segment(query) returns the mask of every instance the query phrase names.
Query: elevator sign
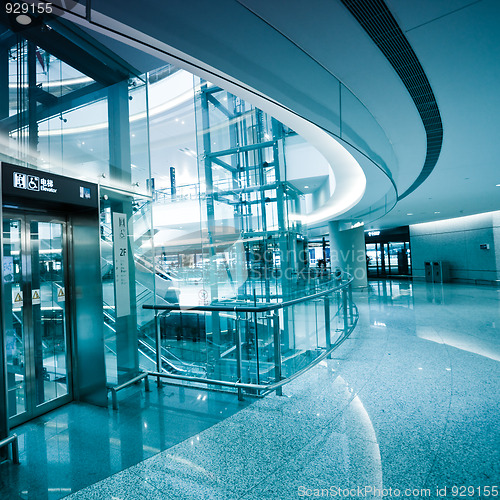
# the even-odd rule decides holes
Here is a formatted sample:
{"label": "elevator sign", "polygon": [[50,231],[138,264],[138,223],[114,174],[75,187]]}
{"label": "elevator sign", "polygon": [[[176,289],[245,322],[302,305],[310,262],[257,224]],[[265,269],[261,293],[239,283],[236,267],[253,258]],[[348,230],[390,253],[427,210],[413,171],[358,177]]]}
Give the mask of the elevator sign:
{"label": "elevator sign", "polygon": [[45,191],[53,193],[57,193],[57,189],[54,186],[54,180],[41,177],[43,178],[37,176],[24,174],[25,173],[15,172],[13,174],[13,187],[20,189],[27,189],[33,191]]}
{"label": "elevator sign", "polygon": [[2,176],[2,192],[4,199],[9,198],[14,198],[17,202],[21,198],[26,198],[38,203],[53,204],[76,205],[97,208],[98,195],[97,190],[97,185],[88,182],[66,177],[59,175],[9,164],[1,162]]}

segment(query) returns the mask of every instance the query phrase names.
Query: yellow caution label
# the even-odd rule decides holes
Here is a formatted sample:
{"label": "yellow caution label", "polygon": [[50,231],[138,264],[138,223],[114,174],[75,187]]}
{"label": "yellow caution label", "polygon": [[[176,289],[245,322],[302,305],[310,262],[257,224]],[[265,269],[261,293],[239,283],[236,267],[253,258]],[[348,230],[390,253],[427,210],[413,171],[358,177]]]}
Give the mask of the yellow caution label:
{"label": "yellow caution label", "polygon": [[23,302],[23,298],[21,294],[21,293],[18,292],[15,297],[14,303]]}
{"label": "yellow caution label", "polygon": [[40,296],[38,292],[38,290],[34,290],[33,292],[32,299],[34,299],[35,300],[40,298]]}
{"label": "yellow caution label", "polygon": [[57,297],[57,301],[60,302],[66,301],[65,300],[65,291],[64,287],[62,287],[58,289]]}

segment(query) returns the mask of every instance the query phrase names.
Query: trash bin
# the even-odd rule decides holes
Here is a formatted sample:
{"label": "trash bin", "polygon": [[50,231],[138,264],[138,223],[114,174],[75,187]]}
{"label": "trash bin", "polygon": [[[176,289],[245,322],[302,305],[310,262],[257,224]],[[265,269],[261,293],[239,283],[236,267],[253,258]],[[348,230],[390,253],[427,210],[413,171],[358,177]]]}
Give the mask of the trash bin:
{"label": "trash bin", "polygon": [[433,281],[437,283],[442,283],[442,273],[441,262],[433,262],[433,267],[432,271]]}
{"label": "trash bin", "polygon": [[433,276],[432,263],[430,262],[426,262],[424,263],[425,273],[425,278],[426,282],[433,282]]}
{"label": "trash bin", "polygon": [[433,264],[432,274],[433,276],[433,281],[436,283],[444,283],[449,281],[449,266],[447,262],[439,261],[431,263]]}

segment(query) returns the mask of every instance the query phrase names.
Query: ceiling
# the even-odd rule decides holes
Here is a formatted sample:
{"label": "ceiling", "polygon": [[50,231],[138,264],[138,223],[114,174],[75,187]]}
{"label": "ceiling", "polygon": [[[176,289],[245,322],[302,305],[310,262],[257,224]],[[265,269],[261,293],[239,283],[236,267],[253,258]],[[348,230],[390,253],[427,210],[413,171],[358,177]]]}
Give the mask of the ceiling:
{"label": "ceiling", "polygon": [[[113,49],[130,62],[137,62],[143,72],[162,60],[168,60],[195,73],[219,78],[244,90],[249,97],[263,98],[294,113],[335,134],[338,127],[337,78],[362,102],[381,126],[394,151],[396,161],[391,166],[393,180],[399,194],[403,193],[417,178],[424,164],[426,152],[426,135],[418,112],[404,85],[388,61],[340,0],[275,0],[218,0],[214,2],[181,0],[129,2],[114,0],[92,0],[92,24],[75,17],[79,6],[64,15],[93,30],[95,36],[104,36],[114,29]],[[384,0],[405,35],[425,72],[434,93],[443,124],[443,146],[434,170],[421,186],[401,201],[385,216],[367,224],[367,228],[384,228],[500,209],[499,127],[500,93],[500,2],[496,0]],[[367,199],[373,200],[387,192],[388,181],[364,158],[368,174]],[[146,45],[147,58],[138,58],[141,43]]]}

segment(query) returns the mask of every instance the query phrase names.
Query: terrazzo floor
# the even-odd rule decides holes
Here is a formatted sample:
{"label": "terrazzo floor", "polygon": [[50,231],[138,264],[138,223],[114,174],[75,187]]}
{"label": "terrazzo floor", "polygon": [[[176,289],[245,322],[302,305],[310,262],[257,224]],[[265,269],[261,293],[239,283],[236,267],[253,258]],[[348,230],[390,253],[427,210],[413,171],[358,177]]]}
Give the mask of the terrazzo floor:
{"label": "terrazzo floor", "polygon": [[483,498],[500,496],[500,418],[499,406],[500,384],[500,289],[451,284],[447,285],[387,281],[370,283],[369,291],[355,292],[354,297],[360,313],[358,326],[351,336],[334,354],[334,359],[324,361],[300,378],[284,387],[284,397],[270,396],[253,403],[212,426],[179,443],[95,484],[70,495],[69,499],[228,499],[363,498]]}
{"label": "terrazzo floor", "polygon": [[0,463],[0,500],[57,500],[119,472],[179,443],[211,426],[247,406],[252,400],[240,402],[231,394],[203,391],[196,389],[165,386],[159,391],[151,379],[152,392],[145,392],[142,384],[119,392],[119,411],[114,410],[76,402],[64,406],[13,429],[19,438],[20,459],[21,464],[17,466],[10,462]]}

